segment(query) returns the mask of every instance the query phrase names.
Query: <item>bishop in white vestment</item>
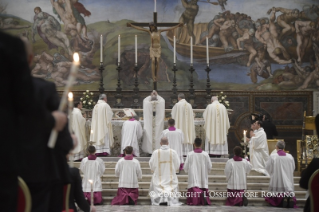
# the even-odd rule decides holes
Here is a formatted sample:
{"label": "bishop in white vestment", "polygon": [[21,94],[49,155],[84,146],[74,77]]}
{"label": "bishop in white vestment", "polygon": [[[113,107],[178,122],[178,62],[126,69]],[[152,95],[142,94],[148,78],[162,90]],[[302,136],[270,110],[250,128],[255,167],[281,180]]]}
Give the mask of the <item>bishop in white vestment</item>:
{"label": "bishop in white vestment", "polygon": [[139,161],[133,158],[132,151],[133,153],[133,147],[129,146],[127,146],[124,151],[125,151],[125,157],[120,159],[117,163],[115,167],[115,175],[119,178],[119,182],[117,196],[113,199],[111,204],[114,205],[136,205],[139,194],[138,191],[139,184],[138,183],[138,179],[142,179],[142,172]]}
{"label": "bishop in white vestment", "polygon": [[227,136],[230,126],[227,109],[223,104],[219,103],[217,96],[212,96],[212,103],[208,105],[206,109],[203,114],[203,119],[204,117],[205,123],[204,128],[206,132],[205,149],[210,155],[218,156],[223,155],[228,155],[228,147]]}
{"label": "bishop in white vestment", "polygon": [[[124,122],[122,128],[121,137],[121,151],[122,151],[128,146],[132,146],[133,148],[133,155],[139,157],[140,155],[138,142],[141,138],[143,134],[142,126],[141,126],[140,122],[134,119],[133,117],[137,115],[135,113],[132,109],[124,109],[125,113],[130,119]],[[124,154],[120,155],[124,157]]]}
{"label": "bishop in white vestment", "polygon": [[181,130],[174,127],[175,123],[175,120],[173,119],[169,119],[168,122],[169,128],[163,131],[161,135],[161,138],[165,137],[167,138],[169,143],[169,147],[174,150],[175,150],[179,157],[180,161],[180,170],[184,169],[183,168],[184,161],[183,154],[183,142],[184,138],[183,133]]}
{"label": "bishop in white vestment", "polygon": [[181,129],[184,135],[183,150],[183,155],[187,155],[188,153],[189,152],[193,150],[193,145],[196,135],[195,131],[194,118],[193,110],[191,104],[188,103],[185,99],[185,95],[181,93],[179,95],[178,93],[178,98],[179,102],[175,104],[173,108],[172,109],[172,114],[171,112],[172,117],[175,121],[175,124],[176,128]]}
{"label": "bishop in white vestment", "polygon": [[276,147],[277,153],[271,154],[266,164],[266,169],[270,176],[270,180],[269,187],[268,191],[274,193],[279,193],[282,195],[278,197],[265,197],[265,200],[273,206],[277,206],[287,207],[291,208],[296,207],[296,197],[285,197],[284,194],[285,193],[289,194],[290,192],[294,192],[294,176],[293,176],[295,168],[295,163],[294,159],[291,154],[284,152],[285,145],[285,141],[277,141]]}
{"label": "bishop in white vestment", "polygon": [[73,158],[74,160],[78,160],[84,158],[86,145],[87,143],[86,131],[85,126],[86,120],[83,116],[81,112],[82,107],[82,103],[83,102],[79,101],[75,103],[74,106],[72,113],[72,128],[77,138],[78,142],[77,146],[75,148],[72,152],[74,154]]}
{"label": "bishop in white vestment", "polygon": [[84,175],[82,181],[82,186],[84,194],[84,195],[89,201],[90,203],[91,199],[91,183],[88,181],[91,180],[93,181],[94,201],[94,204],[98,204],[102,203],[102,185],[101,178],[105,170],[105,168],[104,161],[96,156],[95,154],[95,150],[96,150],[94,146],[89,146],[88,151],[90,155],[82,160],[80,165],[80,169],[81,171]]}
{"label": "bishop in white vestment", "polygon": [[185,173],[188,173],[188,188],[187,205],[212,205],[209,198],[208,183],[208,175],[212,169],[212,165],[211,160],[207,152],[203,151],[201,147],[202,145],[202,141],[200,138],[196,138],[194,144],[195,150],[188,153],[184,166]]}
{"label": "bishop in white vestment", "polygon": [[269,151],[268,147],[267,138],[264,129],[261,127],[262,121],[255,121],[251,126],[251,127],[254,131],[255,132],[251,132],[251,139],[247,138],[245,139],[249,142],[248,145],[250,152],[250,161],[252,165],[252,170],[254,170],[267,176],[269,176],[269,175],[265,168],[266,162],[268,161],[269,155]]}
{"label": "bishop in white vestment", "polygon": [[170,206],[176,206],[183,204],[178,201],[178,196],[176,192],[178,192],[178,179],[176,173],[179,170],[180,162],[179,158],[175,150],[169,148],[167,138],[163,137],[161,140],[161,148],[154,151],[149,162],[150,168],[153,173],[150,186],[150,196],[152,205],[164,205],[166,204]]}
{"label": "bishop in white vestment", "polygon": [[242,148],[238,146],[236,146],[233,151],[234,152],[234,156],[233,158],[228,160],[226,164],[224,172],[226,177],[227,182],[227,192],[230,192],[231,196],[228,197],[226,201],[226,205],[229,206],[240,206],[244,205],[247,206],[248,202],[244,195],[244,190],[247,190],[247,183],[246,178],[247,174],[249,174],[252,168],[252,165],[246,159],[242,159],[240,156],[242,152]]}
{"label": "bishop in white vestment", "polygon": [[110,149],[113,145],[114,141],[113,138],[113,133],[111,120],[112,120],[113,113],[110,107],[107,103],[107,98],[105,94],[101,94],[99,100],[95,106],[92,113],[92,117],[91,132],[93,131],[90,136],[90,140],[96,148],[96,155],[106,155],[110,154]]}
{"label": "bishop in white vestment", "polygon": [[158,95],[156,91],[153,91],[150,96],[146,97],[143,101],[143,113],[144,127],[142,148],[143,152],[150,154],[152,154],[154,150],[160,148],[160,137],[161,133],[164,129],[165,109],[165,101],[162,97]]}

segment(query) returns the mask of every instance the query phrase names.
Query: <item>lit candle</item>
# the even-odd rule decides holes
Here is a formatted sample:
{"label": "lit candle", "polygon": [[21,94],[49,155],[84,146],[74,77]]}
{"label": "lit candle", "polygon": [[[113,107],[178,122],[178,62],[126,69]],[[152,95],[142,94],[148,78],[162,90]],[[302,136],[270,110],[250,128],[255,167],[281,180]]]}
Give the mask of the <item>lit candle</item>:
{"label": "lit candle", "polygon": [[91,132],[90,137],[90,141],[94,140],[93,139],[93,130],[91,128],[90,134]]}
{"label": "lit candle", "polygon": [[118,66],[120,66],[120,34],[118,37]]}
{"label": "lit candle", "polygon": [[174,64],[176,64],[176,38],[174,35]]}
{"label": "lit candle", "polygon": [[190,43],[190,48],[191,46],[190,51],[191,61],[190,62],[192,67],[193,63],[193,39],[191,36]]}
{"label": "lit candle", "polygon": [[[76,78],[78,72],[79,64],[80,66],[79,59],[79,55],[78,53],[74,53],[73,58],[74,59],[69,76],[63,94],[61,98],[60,104],[58,110],[62,112],[66,107],[67,101],[67,95],[70,88],[73,84]],[[54,148],[55,146],[56,141],[58,133],[54,128],[51,132],[50,139],[49,137],[48,147],[50,148]]]}
{"label": "lit candle", "polygon": [[102,64],[103,60],[103,37],[101,34],[100,39],[100,61]]}
{"label": "lit candle", "polygon": [[70,92],[68,94],[68,109],[69,121],[68,125],[69,123],[69,131],[71,135],[72,132],[72,118],[73,102],[73,94],[74,93]]}
{"label": "lit candle", "polygon": [[207,62],[207,66],[209,66],[209,55],[208,42],[208,37],[206,37],[206,50]]}
{"label": "lit candle", "polygon": [[137,35],[135,35],[135,65],[137,65]]}
{"label": "lit candle", "polygon": [[90,182],[91,186],[91,206],[95,205],[94,204],[93,191],[93,180],[87,180]]}
{"label": "lit candle", "polygon": [[156,12],[156,0],[154,0],[154,12]]}
{"label": "lit candle", "polygon": [[246,143],[246,131],[245,129],[243,135],[244,133],[244,143]]}

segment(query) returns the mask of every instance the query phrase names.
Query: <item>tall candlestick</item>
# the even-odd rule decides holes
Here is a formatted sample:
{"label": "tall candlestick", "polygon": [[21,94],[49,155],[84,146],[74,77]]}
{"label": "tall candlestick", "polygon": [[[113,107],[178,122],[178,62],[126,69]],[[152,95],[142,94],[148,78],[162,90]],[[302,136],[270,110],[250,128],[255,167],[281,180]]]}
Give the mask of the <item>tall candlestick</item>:
{"label": "tall candlestick", "polygon": [[100,61],[102,64],[103,60],[103,37],[101,34],[100,39]]}
{"label": "tall candlestick", "polygon": [[176,38],[174,35],[174,64],[176,64]]}
{"label": "tall candlestick", "polygon": [[193,63],[193,39],[191,36],[190,43],[190,48],[191,46],[190,51],[191,61],[190,62],[192,67]]}
{"label": "tall candlestick", "polygon": [[154,12],[156,12],[156,0],[154,0]]}
{"label": "tall candlestick", "polygon": [[135,65],[137,65],[137,35],[135,35]]}
{"label": "tall candlestick", "polygon": [[246,143],[246,131],[245,129],[243,135],[244,133],[244,143]]}
{"label": "tall candlestick", "polygon": [[120,34],[118,37],[118,67],[120,64]]}
{"label": "tall candlestick", "polygon": [[[68,80],[63,93],[58,110],[62,112],[66,107],[67,99],[67,95],[70,88],[73,84],[76,78],[79,66],[80,65],[79,60],[79,55],[78,53],[74,53],[73,57],[74,61],[72,65],[71,70],[69,75]],[[57,137],[58,134],[56,130],[53,129],[51,132],[50,139],[49,137],[48,147],[50,148],[54,148],[55,146],[56,141]]]}
{"label": "tall candlestick", "polygon": [[93,180],[87,180],[90,182],[91,186],[91,206],[95,205],[94,204],[93,191]]}
{"label": "tall candlestick", "polygon": [[72,118],[73,102],[73,94],[74,93],[70,92],[68,94],[68,111],[69,121],[68,126],[69,124],[69,131],[71,135],[72,133]]}
{"label": "tall candlestick", "polygon": [[208,37],[206,37],[206,50],[207,62],[207,66],[209,66],[209,55],[208,42]]}

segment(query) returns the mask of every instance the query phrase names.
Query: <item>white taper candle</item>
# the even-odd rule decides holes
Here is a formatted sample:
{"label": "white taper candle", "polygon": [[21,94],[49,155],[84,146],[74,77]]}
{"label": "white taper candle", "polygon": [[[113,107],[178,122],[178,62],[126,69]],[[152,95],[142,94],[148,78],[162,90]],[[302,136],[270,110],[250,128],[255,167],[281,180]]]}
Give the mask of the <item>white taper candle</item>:
{"label": "white taper candle", "polygon": [[176,38],[174,35],[174,64],[176,64]]}
{"label": "white taper candle", "polygon": [[120,34],[118,37],[118,67],[120,64]]}
{"label": "white taper candle", "polygon": [[206,50],[207,62],[207,66],[209,66],[209,54],[208,41],[208,37],[206,37]]}
{"label": "white taper candle", "polygon": [[190,48],[191,46],[190,50],[190,54],[191,58],[190,57],[191,60],[190,62],[192,66],[193,64],[193,37],[191,37],[190,42]]}
{"label": "white taper candle", "polygon": [[101,34],[100,39],[100,61],[102,64],[103,60],[103,37]]}
{"label": "white taper candle", "polygon": [[154,12],[156,12],[156,0],[154,0]]}
{"label": "white taper candle", "polygon": [[137,66],[137,35],[135,35],[135,63]]}

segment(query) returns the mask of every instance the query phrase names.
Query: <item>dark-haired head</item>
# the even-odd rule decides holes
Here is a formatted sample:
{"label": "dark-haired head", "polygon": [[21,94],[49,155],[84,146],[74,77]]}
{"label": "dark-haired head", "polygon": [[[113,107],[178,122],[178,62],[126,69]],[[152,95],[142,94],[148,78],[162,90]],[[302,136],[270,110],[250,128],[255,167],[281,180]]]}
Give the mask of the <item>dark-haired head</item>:
{"label": "dark-haired head", "polygon": [[233,149],[234,155],[239,156],[241,156],[242,150],[242,148],[238,146],[237,146]]}
{"label": "dark-haired head", "polygon": [[89,154],[91,154],[91,155],[95,153],[96,152],[96,148],[93,146],[89,146],[88,149]]}
{"label": "dark-haired head", "polygon": [[173,119],[169,119],[168,122],[169,127],[170,126],[174,126],[175,124],[175,120]]}
{"label": "dark-haired head", "polygon": [[127,146],[124,150],[125,154],[132,154],[133,150],[133,147],[129,146]]}
{"label": "dark-haired head", "polygon": [[202,143],[202,139],[200,138],[196,138],[194,142],[195,147],[199,148],[200,146],[201,148]]}

